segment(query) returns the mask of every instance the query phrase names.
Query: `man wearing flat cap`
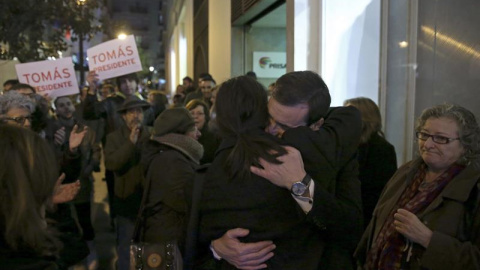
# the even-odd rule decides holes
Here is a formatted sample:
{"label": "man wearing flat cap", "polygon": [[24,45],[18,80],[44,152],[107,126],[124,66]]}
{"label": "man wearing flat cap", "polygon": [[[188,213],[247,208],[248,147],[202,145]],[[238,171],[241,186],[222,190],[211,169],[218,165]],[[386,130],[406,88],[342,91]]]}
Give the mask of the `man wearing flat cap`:
{"label": "man wearing flat cap", "polygon": [[117,269],[129,269],[129,248],[134,228],[134,224],[140,205],[143,192],[143,170],[140,164],[141,152],[142,147],[148,140],[150,136],[150,132],[143,124],[144,110],[150,107],[148,103],[139,99],[134,96],[129,96],[118,110],[125,124],[124,125],[108,135],[105,148],[105,164],[106,168],[114,172],[115,179],[114,190],[114,201],[116,212],[117,256],[118,254]]}

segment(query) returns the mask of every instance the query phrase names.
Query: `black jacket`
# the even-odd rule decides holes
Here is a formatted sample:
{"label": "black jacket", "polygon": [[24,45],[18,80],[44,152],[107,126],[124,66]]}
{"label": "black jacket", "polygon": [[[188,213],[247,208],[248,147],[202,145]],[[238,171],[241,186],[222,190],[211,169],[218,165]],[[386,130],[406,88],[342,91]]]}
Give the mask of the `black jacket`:
{"label": "black jacket", "polygon": [[144,193],[146,197],[145,208],[149,209],[145,218],[146,222],[144,232],[144,241],[151,243],[178,240],[180,246],[185,238],[185,232],[183,229],[185,225],[187,207],[186,204],[184,190],[186,182],[192,182],[194,176],[196,164],[190,159],[179,151],[169,146],[151,140],[146,145],[142,153],[142,163],[145,170],[145,180],[146,185],[150,185],[149,190]]}
{"label": "black jacket", "polygon": [[358,149],[359,173],[359,179],[361,183],[362,198],[365,228],[372,216],[373,211],[376,205],[382,191],[388,181],[393,175],[397,169],[396,153],[394,147],[382,137],[376,133],[371,135],[370,139],[365,144],[361,144]]}

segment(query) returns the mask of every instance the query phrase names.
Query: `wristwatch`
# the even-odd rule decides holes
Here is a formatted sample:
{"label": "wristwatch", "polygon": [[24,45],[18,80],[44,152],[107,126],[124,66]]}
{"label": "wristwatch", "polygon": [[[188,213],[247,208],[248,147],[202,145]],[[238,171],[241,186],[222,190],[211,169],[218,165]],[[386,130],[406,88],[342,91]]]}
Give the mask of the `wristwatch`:
{"label": "wristwatch", "polygon": [[299,196],[303,195],[308,188],[311,180],[311,178],[307,173],[304,178],[301,181],[297,182],[294,183],[291,188],[291,193],[294,195]]}

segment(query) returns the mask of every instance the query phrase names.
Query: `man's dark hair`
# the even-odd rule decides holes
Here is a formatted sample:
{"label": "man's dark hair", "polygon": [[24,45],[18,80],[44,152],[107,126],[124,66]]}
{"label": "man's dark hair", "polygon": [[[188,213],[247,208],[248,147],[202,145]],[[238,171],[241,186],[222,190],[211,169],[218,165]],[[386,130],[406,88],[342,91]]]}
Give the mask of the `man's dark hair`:
{"label": "man's dark hair", "polygon": [[202,80],[204,81],[210,81],[214,83],[216,86],[216,81],[211,77],[207,77]]}
{"label": "man's dark hair", "polygon": [[203,73],[199,74],[199,79],[203,79],[202,80],[206,78],[214,78],[210,75],[212,74],[206,73]]}
{"label": "man's dark hair", "polygon": [[182,81],[185,80],[186,80],[191,83],[193,83],[193,81],[191,77],[187,76],[183,78]]}
{"label": "man's dark hair", "polygon": [[314,123],[325,116],[330,106],[331,100],[328,88],[324,81],[317,73],[310,71],[299,71],[288,73],[282,76],[276,81],[275,86],[272,92],[272,96],[276,101],[285,106],[292,106],[304,103],[309,104],[309,112],[307,122],[308,125]]}
{"label": "man's dark hair", "polygon": [[15,79],[10,79],[8,80],[3,83],[3,87],[7,86],[5,85],[10,85],[15,86],[13,85],[19,84],[19,80]]}
{"label": "man's dark hair", "polygon": [[138,77],[136,73],[131,73],[129,74],[124,75],[117,77],[116,78],[116,83],[119,88],[121,84],[121,80],[125,79],[130,80],[135,80],[138,85],[139,81]]}
{"label": "man's dark hair", "polygon": [[53,101],[55,108],[57,108],[57,105],[58,101],[62,98],[66,98],[68,99],[73,103],[71,104],[75,104],[73,98],[74,100],[74,96],[76,95],[71,95],[73,96],[62,96],[56,97]]}
{"label": "man's dark hair", "polygon": [[252,71],[248,71],[246,74],[246,76],[248,76],[254,79],[257,79],[256,73]]}
{"label": "man's dark hair", "polygon": [[11,89],[10,90],[28,89],[32,90],[34,94],[35,92],[36,94],[35,88],[28,84],[20,83],[13,85]]}

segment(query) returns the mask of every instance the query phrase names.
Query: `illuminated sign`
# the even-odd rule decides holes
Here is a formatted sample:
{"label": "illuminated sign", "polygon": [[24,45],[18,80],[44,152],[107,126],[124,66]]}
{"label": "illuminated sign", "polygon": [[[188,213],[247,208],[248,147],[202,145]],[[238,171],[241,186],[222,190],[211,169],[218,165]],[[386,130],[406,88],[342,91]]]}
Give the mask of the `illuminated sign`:
{"label": "illuminated sign", "polygon": [[259,78],[277,78],[281,76],[286,73],[286,52],[253,52],[253,70]]}

